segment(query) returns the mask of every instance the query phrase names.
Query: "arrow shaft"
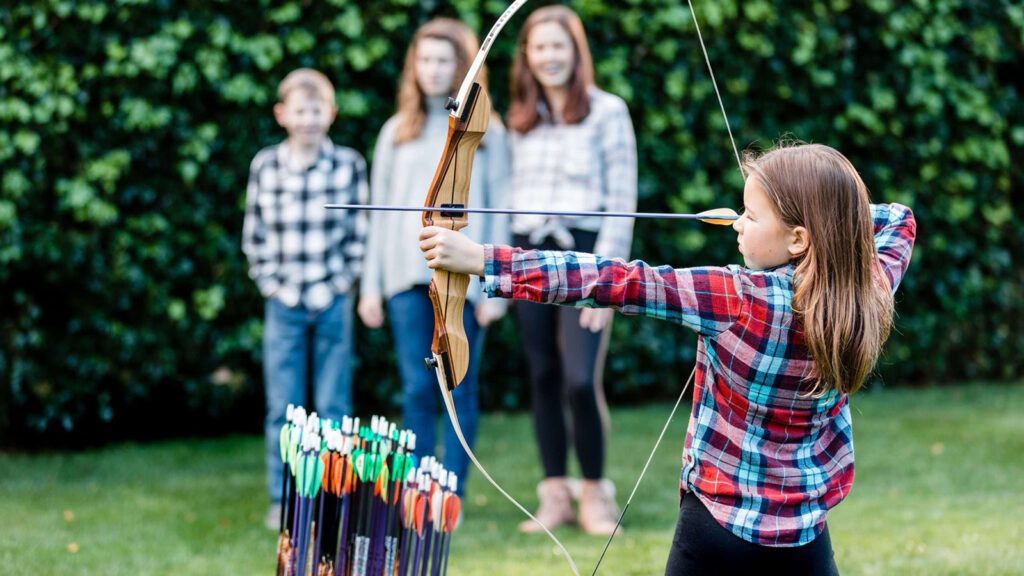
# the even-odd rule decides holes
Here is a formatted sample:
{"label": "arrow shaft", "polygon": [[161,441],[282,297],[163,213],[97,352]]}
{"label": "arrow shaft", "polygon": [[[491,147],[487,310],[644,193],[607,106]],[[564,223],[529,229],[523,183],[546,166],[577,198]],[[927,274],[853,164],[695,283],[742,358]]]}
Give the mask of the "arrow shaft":
{"label": "arrow shaft", "polygon": [[585,211],[557,211],[523,210],[496,208],[471,208],[467,207],[459,208],[438,208],[410,206],[367,205],[359,204],[326,204],[324,208],[333,209],[340,209],[403,212],[438,212],[525,215],[541,215],[565,217],[597,217],[695,220],[713,219],[718,220],[737,220],[739,216],[727,215],[668,213],[630,212]]}

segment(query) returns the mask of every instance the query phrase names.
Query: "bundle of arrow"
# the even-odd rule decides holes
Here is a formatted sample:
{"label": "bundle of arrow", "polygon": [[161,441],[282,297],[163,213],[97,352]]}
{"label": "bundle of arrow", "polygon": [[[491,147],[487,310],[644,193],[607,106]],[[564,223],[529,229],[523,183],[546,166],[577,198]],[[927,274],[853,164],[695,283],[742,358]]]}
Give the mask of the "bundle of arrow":
{"label": "bundle of arrow", "polygon": [[308,415],[302,407],[288,406],[286,423],[281,429],[281,455],[285,465],[277,565],[277,576],[439,576],[446,573],[451,539],[460,511],[456,476],[430,456],[418,461],[414,454],[416,437],[411,431],[399,431],[395,424],[374,416],[369,427],[361,426],[358,418],[343,417],[342,421],[320,420],[314,412]]}

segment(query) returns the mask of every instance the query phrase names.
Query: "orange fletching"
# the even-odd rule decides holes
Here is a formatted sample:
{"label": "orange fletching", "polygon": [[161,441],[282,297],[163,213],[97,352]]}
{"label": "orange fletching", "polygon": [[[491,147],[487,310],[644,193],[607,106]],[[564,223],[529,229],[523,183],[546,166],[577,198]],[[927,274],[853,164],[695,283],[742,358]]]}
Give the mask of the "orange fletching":
{"label": "orange fletching", "polygon": [[332,475],[329,492],[337,496],[341,496],[343,474],[342,465],[343,460],[340,454],[334,453],[332,456],[332,464],[331,469]]}
{"label": "orange fletching", "polygon": [[416,493],[410,489],[404,492],[402,505],[403,519],[403,524],[406,528],[410,528],[413,526],[415,509]]}
{"label": "orange fletching", "polygon": [[[718,208],[709,210],[697,214],[700,221],[707,223],[716,225],[731,226],[739,216],[734,210],[727,208]],[[721,217],[725,218],[716,218],[716,216]]]}
{"label": "orange fletching", "polygon": [[453,493],[447,503],[447,508],[445,516],[445,527],[447,532],[451,532],[455,530],[455,526],[461,510],[461,498]]}
{"label": "orange fletching", "polygon": [[424,510],[427,505],[427,497],[422,494],[418,494],[416,500],[414,511],[414,525],[417,532],[421,537],[423,535],[424,519]]}
{"label": "orange fletching", "polygon": [[325,451],[321,453],[320,458],[323,464],[323,473],[321,479],[321,485],[325,487],[328,486],[330,479],[329,475],[330,471],[330,452],[325,450]]}
{"label": "orange fletching", "polygon": [[374,491],[374,495],[380,497],[386,501],[386,491],[387,487],[384,481],[387,475],[381,472],[375,482]]}

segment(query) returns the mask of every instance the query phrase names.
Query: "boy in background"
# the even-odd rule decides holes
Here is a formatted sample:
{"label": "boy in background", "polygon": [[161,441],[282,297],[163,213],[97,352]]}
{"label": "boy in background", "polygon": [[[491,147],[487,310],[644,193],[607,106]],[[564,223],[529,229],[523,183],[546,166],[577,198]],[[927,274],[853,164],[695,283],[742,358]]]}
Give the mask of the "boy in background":
{"label": "boy in background", "polygon": [[273,110],[277,123],[287,131],[287,140],[261,150],[252,161],[247,192],[242,248],[249,262],[249,274],[266,300],[263,343],[266,408],[265,428],[267,477],[271,504],[265,523],[276,530],[280,512],[283,468],[278,443],[288,403],[310,407],[306,394],[312,389],[312,408],[323,417],[337,419],[352,412],[352,372],[353,288],[360,270],[364,250],[365,220],[359,213],[324,209],[326,203],[365,203],[369,197],[365,159],[355,150],[333,144],[326,135],[337,114],[334,88],[328,78],[316,70],[304,68],[290,72],[278,86],[278,101]]}

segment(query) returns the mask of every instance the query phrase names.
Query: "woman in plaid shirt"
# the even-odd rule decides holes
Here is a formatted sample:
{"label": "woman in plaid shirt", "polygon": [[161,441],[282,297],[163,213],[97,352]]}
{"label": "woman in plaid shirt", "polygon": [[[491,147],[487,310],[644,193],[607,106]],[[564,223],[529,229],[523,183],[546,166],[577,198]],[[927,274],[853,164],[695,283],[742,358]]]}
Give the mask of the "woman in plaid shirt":
{"label": "woman in plaid shirt", "polygon": [[[553,210],[634,211],[637,197],[637,168],[635,135],[625,101],[596,87],[586,36],[580,18],[567,7],[556,4],[535,10],[524,22],[512,74],[512,101],[508,115],[512,151],[511,207],[525,209],[543,206]],[[541,503],[536,516],[549,528],[573,521],[570,483],[566,477],[570,437],[579,461],[581,474],[579,526],[589,534],[608,535],[617,525],[612,482],[604,479],[607,411],[601,390],[601,378],[612,310],[555,308],[524,302],[514,306],[517,325],[526,338],[522,338],[531,389],[534,423],[544,476],[537,490]],[[633,220],[626,219],[549,217],[534,215],[515,215],[511,221],[514,245],[534,249],[560,249],[599,253],[609,257],[628,257],[632,238]],[[525,520],[519,528],[527,533],[539,530],[538,524]],[[571,412],[572,436],[567,431],[565,412]]]}
{"label": "woman in plaid shirt", "polygon": [[872,370],[892,325],[893,294],[910,262],[917,225],[909,208],[896,204],[870,205],[867,188],[852,165],[838,151],[823,145],[781,146],[745,162],[744,214],[734,225],[744,266],[673,268],[573,252],[533,251],[471,243],[459,234],[437,228],[424,228],[420,244],[430,267],[482,275],[489,295],[537,302],[611,308],[679,323],[699,334],[693,408],[683,450],[680,515],[665,574],[742,573],[755,568],[769,573],[836,574],[825,514],[848,494],[855,476],[849,395],[859,388]]}

